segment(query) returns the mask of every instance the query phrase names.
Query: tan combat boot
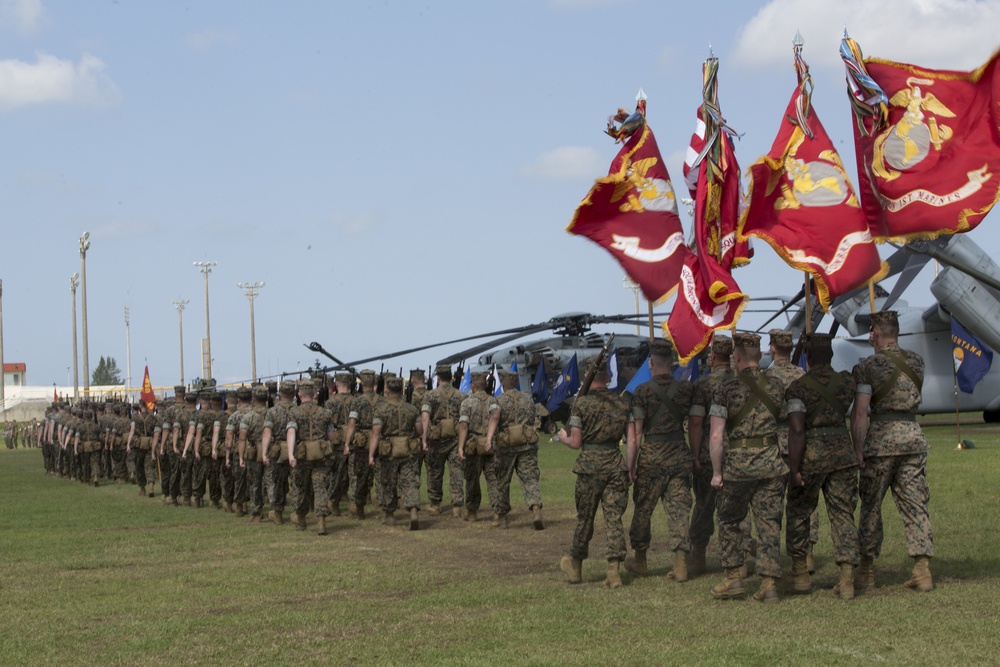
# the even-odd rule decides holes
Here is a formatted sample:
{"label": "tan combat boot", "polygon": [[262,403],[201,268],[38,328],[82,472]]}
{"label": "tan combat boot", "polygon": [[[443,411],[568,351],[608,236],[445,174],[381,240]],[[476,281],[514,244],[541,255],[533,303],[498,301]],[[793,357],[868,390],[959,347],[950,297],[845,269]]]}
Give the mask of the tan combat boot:
{"label": "tan combat boot", "polygon": [[919,592],[928,592],[933,590],[933,582],[931,573],[929,567],[929,558],[926,556],[916,556],[911,578],[903,584],[907,588]]}
{"label": "tan combat boot", "polygon": [[441,509],[439,504],[431,504],[428,508],[428,513],[433,516],[439,516]]}
{"label": "tan combat boot", "polygon": [[533,505],[531,509],[533,513],[533,526],[535,530],[544,530],[544,526],[542,518],[542,509],[540,505]]}
{"label": "tan combat boot", "polygon": [[414,531],[419,530],[418,512],[418,508],[412,507],[410,510],[410,519],[409,530]]}
{"label": "tan combat boot", "polygon": [[155,497],[154,496],[154,483],[148,483],[147,486],[147,496],[151,498]]}
{"label": "tan combat boot", "polygon": [[745,596],[745,588],[740,573],[740,568],[727,568],[725,578],[711,589],[711,595],[717,599],[733,599]]}
{"label": "tan combat boot", "polygon": [[298,530],[306,530],[306,521],[305,516],[297,513],[292,513],[291,518],[292,522]]}
{"label": "tan combat boot", "polygon": [[775,603],[779,602],[779,598],[774,577],[762,576],[761,584],[759,590],[752,596],[755,601],[767,603]]}
{"label": "tan combat boot", "polygon": [[139,487],[138,494],[141,496],[147,496],[147,493],[145,487]]}
{"label": "tan combat boot", "polygon": [[354,502],[350,502],[348,506],[348,513],[350,517],[355,518],[357,517],[357,507]]}
{"label": "tan combat boot", "polygon": [[198,508],[202,508],[203,506],[203,502],[202,498],[200,498],[196,497],[195,499],[194,497],[194,507]]}
{"label": "tan combat boot", "polygon": [[250,518],[250,522],[253,523],[261,523],[262,521],[262,516],[259,514],[255,514]]}
{"label": "tan combat boot", "polygon": [[677,549],[675,552],[675,557],[673,567],[670,573],[668,573],[668,578],[677,582],[686,582],[688,579],[688,572],[686,554],[683,550]]}
{"label": "tan combat boot", "polygon": [[704,574],[707,570],[706,557],[706,547],[693,546],[691,551],[688,555],[688,568],[689,574],[694,575]]}
{"label": "tan combat boot", "polygon": [[467,511],[466,516],[465,514],[464,520],[468,522],[476,522],[478,519],[477,511]]}
{"label": "tan combat boot", "polygon": [[638,576],[648,576],[648,570],[645,550],[636,550],[633,555],[627,556],[624,563],[626,570]]}
{"label": "tan combat boot", "polygon": [[276,525],[283,525],[284,523],[283,513],[275,510],[270,510],[268,516],[272,522]]}
{"label": "tan combat boot", "polygon": [[494,512],[494,517],[490,525],[494,528],[508,528],[509,521],[506,514],[502,515]]}
{"label": "tan combat boot", "polygon": [[812,542],[808,543],[806,559],[807,570],[808,574],[814,574],[816,571],[813,550],[814,546]]}
{"label": "tan combat boot", "polygon": [[172,500],[170,496],[166,495],[162,495],[162,502],[164,505],[168,505],[172,504]]}
{"label": "tan combat boot", "polygon": [[452,510],[452,514],[453,518],[462,518],[462,510],[461,508],[456,506]]}
{"label": "tan combat boot", "polygon": [[559,564],[560,569],[568,576],[568,583],[573,584],[578,584],[582,582],[582,572],[581,574],[582,561],[567,555],[562,557]]}
{"label": "tan combat boot", "polygon": [[336,502],[330,501],[329,506],[330,504],[330,512],[332,516],[338,517],[342,516],[342,512],[340,502]]}
{"label": "tan combat boot", "polygon": [[366,520],[365,506],[363,505],[356,505],[356,518],[359,520]]}
{"label": "tan combat boot", "polygon": [[192,502],[191,497],[187,496],[184,496],[182,500],[182,505],[189,507],[193,506],[192,505]]}
{"label": "tan combat boot", "polygon": [[615,560],[609,560],[608,565],[606,578],[604,582],[604,586],[611,589],[621,588],[622,582],[619,569],[621,561]]}
{"label": "tan combat boot", "polygon": [[858,567],[855,572],[854,579],[856,592],[862,592],[868,590],[873,590],[876,586],[873,559],[867,558],[862,558]]}
{"label": "tan combat boot", "polygon": [[245,509],[246,505],[244,503],[236,504],[234,502],[235,508],[235,512],[238,517],[245,516],[246,512]]}
{"label": "tan combat boot", "polygon": [[380,517],[380,523],[387,526],[394,526],[394,517],[392,512],[382,510]]}
{"label": "tan combat boot", "polygon": [[317,519],[317,535],[327,535],[326,520],[326,516],[318,516]]}
{"label": "tan combat boot", "polygon": [[846,600],[850,600],[854,598],[855,592],[854,567],[849,563],[842,563],[839,565],[840,571],[840,577],[832,592],[834,596]]}
{"label": "tan combat boot", "polygon": [[793,558],[792,565],[793,590],[797,593],[811,593],[811,578],[808,570],[807,557],[799,557]]}

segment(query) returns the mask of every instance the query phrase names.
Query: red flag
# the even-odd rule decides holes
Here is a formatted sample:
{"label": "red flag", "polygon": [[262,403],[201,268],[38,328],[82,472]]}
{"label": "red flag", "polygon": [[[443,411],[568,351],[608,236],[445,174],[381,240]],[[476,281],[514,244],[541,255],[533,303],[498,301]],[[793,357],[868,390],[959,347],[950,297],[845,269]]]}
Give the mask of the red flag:
{"label": "red flag", "polygon": [[[711,58],[704,65],[704,103],[700,109],[700,117],[705,127],[700,134],[705,142],[696,159],[686,165],[688,172],[697,168],[694,226],[697,254],[687,257],[681,271],[680,288],[670,316],[663,326],[666,334],[673,342],[681,364],[685,364],[706,346],[715,330],[734,327],[747,300],[731,275],[731,268],[747,263],[752,252],[746,242],[737,243],[736,234],[741,198],[740,173],[728,128],[722,118],[717,99],[717,59]],[[695,141],[700,133],[696,130],[691,149],[696,150]]]}
{"label": "red flag", "polygon": [[53,401],[58,403],[59,399],[58,395],[55,385],[53,390],[54,392],[53,397]]}
{"label": "red flag", "polygon": [[155,393],[153,391],[149,375],[148,365],[145,366],[143,382],[140,393],[140,398],[147,406],[151,412],[155,409],[156,401]]}
{"label": "red flag", "polygon": [[801,84],[792,95],[770,152],[751,166],[748,205],[740,220],[739,235],[756,236],[768,242],[788,265],[812,275],[815,280],[822,309],[827,310],[831,300],[874,278],[882,278],[889,268],[881,260],[841,159],[810,104],[811,79],[805,66],[806,87]]}
{"label": "red flag", "polygon": [[578,207],[566,231],[589,238],[614,256],[650,302],[661,302],[671,295],[676,286],[681,266],[689,252],[684,243],[683,231],[677,211],[676,196],[653,134],[649,126],[643,123],[641,131],[635,131],[616,156],[606,177],[596,180],[590,191]]}
{"label": "red flag", "polygon": [[853,41],[845,38],[841,49],[854,97],[855,135],[861,203],[875,241],[924,239],[973,230],[1000,197],[1000,51],[984,65],[973,72],[922,69],[915,66],[870,58],[862,60],[861,51]]}

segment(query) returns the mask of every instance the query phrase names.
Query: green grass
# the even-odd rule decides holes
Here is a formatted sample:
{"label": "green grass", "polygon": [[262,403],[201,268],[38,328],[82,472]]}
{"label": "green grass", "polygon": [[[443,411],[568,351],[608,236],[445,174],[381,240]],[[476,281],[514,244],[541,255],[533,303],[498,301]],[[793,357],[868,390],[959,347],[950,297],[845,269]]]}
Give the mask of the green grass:
{"label": "green grass", "polygon": [[1000,427],[963,425],[963,437],[975,440],[977,449],[956,452],[954,426],[929,426],[931,503],[937,556],[932,562],[937,590],[921,596],[901,588],[911,569],[898,516],[890,498],[885,502],[886,542],[878,567],[879,589],[847,603],[829,593],[837,578],[824,516],[817,553],[816,591],[805,597],[783,593],[781,604],[766,607],[747,601],[716,602],[707,593],[719,576],[717,561],[709,555],[713,572],[680,585],[666,580],[672,554],[666,554],[662,513],[655,516],[650,578],[625,577],[626,587],[612,592],[602,588],[604,536],[600,518],[581,586],[568,586],[556,563],[570,543],[574,522],[572,461],[576,454],[558,445],[543,445],[540,458],[547,530],[533,531],[515,481],[512,528],[494,532],[485,520],[474,526],[448,517],[421,516],[423,531],[333,517],[329,537],[295,531],[291,526],[256,525],[212,509],[174,508],[138,496],[133,486],[88,487],[43,475],[38,450],[0,451],[0,664],[65,665],[300,664],[643,664],[822,665],[872,663],[922,665],[995,663],[1000,609],[1000,542],[996,529],[1000,506]]}

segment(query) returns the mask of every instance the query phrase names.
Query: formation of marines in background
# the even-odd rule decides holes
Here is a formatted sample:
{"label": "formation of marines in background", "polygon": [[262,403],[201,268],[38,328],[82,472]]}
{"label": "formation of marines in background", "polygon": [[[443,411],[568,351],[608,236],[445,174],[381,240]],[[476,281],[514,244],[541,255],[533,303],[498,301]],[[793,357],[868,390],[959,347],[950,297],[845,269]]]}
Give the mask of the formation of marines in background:
{"label": "formation of marines in background", "polygon": [[[934,556],[926,477],[927,443],[915,418],[923,377],[923,359],[899,347],[896,312],[873,313],[870,338],[876,354],[859,362],[851,373],[833,371],[831,335],[803,334],[800,344],[808,360],[808,373],[791,363],[792,337],[788,331],[770,331],[771,368],[761,369],[760,337],[751,333],[716,334],[709,351],[710,372],[690,383],[673,378],[674,354],[669,341],[650,342],[650,379],[629,397],[607,390],[608,369],[594,356],[583,363],[593,381],[589,392],[573,399],[569,419],[555,438],[580,453],[574,466],[577,521],[569,553],[558,562],[571,583],[580,583],[598,508],[604,512],[608,588],[621,587],[620,565],[636,576],[647,576],[652,519],[657,504],[665,508],[672,565],[667,577],[679,583],[706,572],[706,549],[718,523],[718,553],[725,575],[710,591],[715,599],[743,598],[751,558],[762,581],[752,599],[777,603],[781,528],[785,519],[785,548],[792,561],[791,588],[800,594],[812,591],[813,547],[818,538],[818,499],[823,492],[839,580],[832,593],[845,600],[875,586],[874,561],[882,554],[882,502],[890,489],[904,524],[908,554],[916,562],[906,588],[924,592],[934,588],[928,561]],[[448,468],[451,516],[475,523],[482,503],[480,477],[485,477],[493,528],[509,526],[511,480],[516,472],[535,530],[544,529],[538,467],[539,411],[530,396],[518,392],[516,373],[502,373],[502,393],[487,392],[487,375],[473,372],[468,396],[455,389],[450,365],[437,367],[435,389],[427,388],[423,371],[411,371],[408,386],[400,376],[364,371],[238,388],[229,402],[215,389],[190,392],[175,386],[173,403],[151,413],[144,404],[55,404],[30,436],[42,449],[47,473],[98,486],[101,479],[137,483],[140,495],[153,497],[158,480],[163,504],[218,508],[260,522],[284,523],[286,506],[296,527],[304,531],[311,512],[319,535],[328,534],[327,518],[343,514],[364,521],[369,505],[377,505],[382,524],[393,525],[401,508],[412,530],[419,530],[421,467],[426,468],[428,513],[444,513],[444,471]],[[630,485],[635,505],[627,545],[623,523]]]}

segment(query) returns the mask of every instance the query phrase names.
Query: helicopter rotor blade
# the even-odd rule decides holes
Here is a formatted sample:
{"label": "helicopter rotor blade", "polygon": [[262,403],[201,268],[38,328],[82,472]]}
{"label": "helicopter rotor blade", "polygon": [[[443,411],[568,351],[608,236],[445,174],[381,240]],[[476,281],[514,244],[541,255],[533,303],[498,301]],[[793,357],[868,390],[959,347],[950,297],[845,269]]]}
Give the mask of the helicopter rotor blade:
{"label": "helicopter rotor blade", "polygon": [[438,361],[437,364],[453,364],[465,359],[471,358],[487,350],[500,346],[528,335],[549,329],[549,326],[540,326],[530,330],[513,334],[488,341],[462,351],[453,354]]}
{"label": "helicopter rotor blade", "polygon": [[882,307],[885,310],[890,309],[914,280],[921,270],[931,259],[930,255],[920,254],[911,254],[908,259],[888,298]]}
{"label": "helicopter rotor blade", "polygon": [[768,320],[758,327],[756,334],[761,331],[769,324],[792,307],[797,304],[800,300],[804,298],[804,287],[799,290],[797,294],[780,309],[775,312]]}

